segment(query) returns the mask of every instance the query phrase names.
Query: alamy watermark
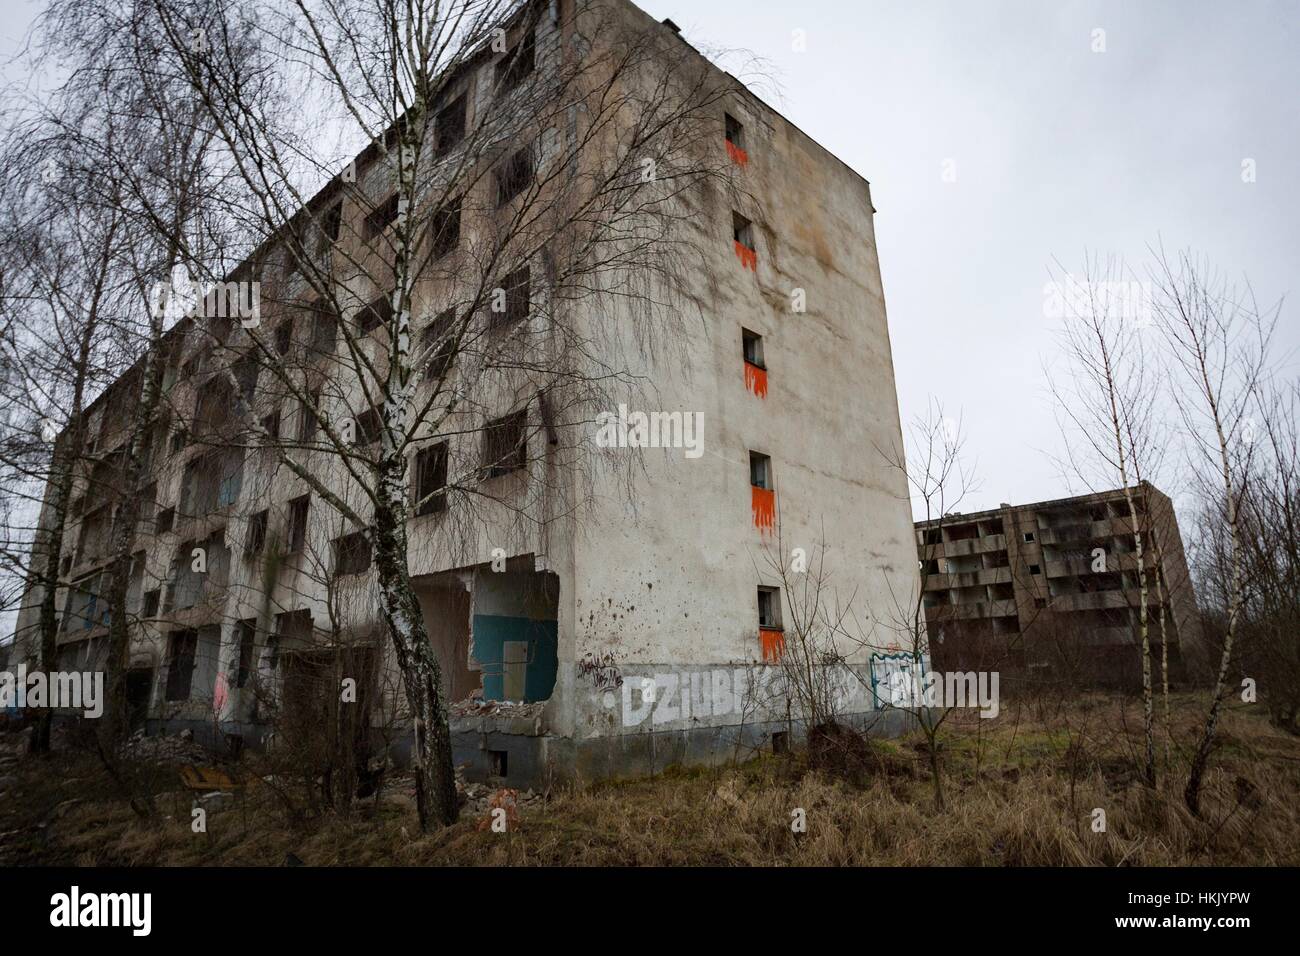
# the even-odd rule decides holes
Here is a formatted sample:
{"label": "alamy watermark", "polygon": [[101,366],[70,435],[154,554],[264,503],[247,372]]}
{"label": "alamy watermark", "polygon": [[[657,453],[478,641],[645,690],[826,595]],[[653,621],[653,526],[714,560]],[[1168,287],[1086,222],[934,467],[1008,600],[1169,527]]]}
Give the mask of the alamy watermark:
{"label": "alamy watermark", "polygon": [[26,664],[20,664],[16,672],[0,671],[0,709],[18,708],[82,710],[85,717],[94,719],[102,716],[104,704],[104,672],[55,672],[27,671]]}
{"label": "alamy watermark", "polygon": [[602,448],[682,448],[687,459],[699,459],[703,454],[703,413],[697,412],[629,411],[627,404],[619,404],[617,412],[605,411],[597,415],[596,445]]}

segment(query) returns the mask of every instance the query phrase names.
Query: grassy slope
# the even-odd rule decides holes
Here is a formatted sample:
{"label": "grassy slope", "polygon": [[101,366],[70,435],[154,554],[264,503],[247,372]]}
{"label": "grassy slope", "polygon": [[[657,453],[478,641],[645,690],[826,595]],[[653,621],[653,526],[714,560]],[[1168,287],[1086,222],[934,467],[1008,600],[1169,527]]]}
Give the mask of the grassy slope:
{"label": "grassy slope", "polygon": [[[1139,705],[1098,697],[1052,709],[1006,703],[998,721],[952,717],[943,736],[949,807],[936,813],[917,739],[876,742],[877,768],[863,787],[804,770],[801,757],[764,757],[737,767],[670,771],[652,780],[620,781],[554,793],[543,807],[526,811],[513,833],[480,832],[477,819],[465,819],[444,833],[419,838],[410,802],[397,789],[376,808],[367,805],[347,819],[327,815],[290,827],[265,788],[250,794],[245,804],[210,814],[207,835],[190,832],[188,798],[160,795],[161,824],[140,824],[90,758],[69,753],[21,764],[20,779],[0,799],[0,864],[75,863],[90,865],[279,865],[290,851],[309,865],[425,864],[658,865],[1038,865],[1300,864],[1300,740],[1271,728],[1260,705],[1230,707],[1211,768],[1203,821],[1192,820],[1180,801],[1187,757],[1206,700],[1181,695],[1176,700],[1174,746],[1158,792],[1140,786],[1135,761],[1141,750]],[[796,807],[806,812],[807,833],[795,834],[789,825]],[[1106,833],[1092,832],[1093,808],[1106,810]]]}

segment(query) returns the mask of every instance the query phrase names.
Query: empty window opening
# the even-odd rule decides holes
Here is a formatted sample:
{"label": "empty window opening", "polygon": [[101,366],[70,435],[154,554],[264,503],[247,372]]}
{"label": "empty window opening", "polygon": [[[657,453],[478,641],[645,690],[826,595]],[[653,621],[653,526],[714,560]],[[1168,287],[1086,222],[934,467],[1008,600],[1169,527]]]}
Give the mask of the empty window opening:
{"label": "empty window opening", "polygon": [[497,189],[497,207],[505,205],[528,188],[534,182],[534,162],[531,144],[519,150],[510,156],[494,173]]}
{"label": "empty window opening", "polygon": [[436,118],[436,144],[435,155],[441,157],[449,152],[463,140],[466,128],[467,98],[462,94],[438,111]]}
{"label": "empty window opening", "polygon": [[286,543],[288,553],[297,553],[303,550],[305,543],[310,503],[310,493],[291,500],[288,504],[288,517]]}
{"label": "empty window opening", "polygon": [[397,218],[399,199],[398,195],[395,191],[368,214],[365,221],[365,238],[370,239],[380,234]]}
{"label": "empty window opening", "polygon": [[505,778],[508,774],[508,752],[503,750],[487,750],[489,765],[489,775],[496,777]]}
{"label": "empty window opening", "polygon": [[342,203],[336,203],[327,210],[322,220],[322,233],[326,240],[331,243],[338,240],[341,232],[342,214]]}
{"label": "empty window opening", "polygon": [[166,701],[187,701],[190,695],[197,648],[198,633],[192,629],[173,633],[170,638],[169,659],[166,689]]}
{"label": "empty window opening", "polygon": [[377,328],[390,322],[394,316],[393,293],[390,292],[377,298],[361,309],[357,318],[357,324],[362,335],[368,334]]}
{"label": "empty window opening", "polygon": [[752,487],[769,490],[773,488],[772,477],[771,460],[769,456],[752,451],[749,453],[751,482]]}
{"label": "empty window opening", "polygon": [[268,441],[274,441],[280,437],[280,412],[278,408],[261,418],[259,423]]}
{"label": "empty window opening", "polygon": [[725,132],[727,152],[731,160],[739,166],[743,167],[747,165],[748,157],[744,142],[743,127],[741,123],[729,114],[725,114]]}
{"label": "empty window opening", "polygon": [[737,213],[733,213],[733,244],[735,252],[744,267],[756,272],[757,264],[757,254],[755,249],[752,223],[744,217]]}
{"label": "empty window opening", "polygon": [[744,379],[747,390],[761,398],[766,398],[768,389],[767,373],[763,360],[763,352],[762,337],[748,330],[742,329],[743,354],[744,358]]}
{"label": "empty window opening", "polygon": [[371,406],[368,410],[356,419],[355,426],[355,442],[358,446],[365,447],[378,443],[381,437],[383,426],[382,415],[377,407]]}
{"label": "empty window opening", "polygon": [[774,587],[759,587],[757,591],[759,620],[760,627],[772,629],[781,629],[779,589]]}
{"label": "empty window opening", "polygon": [[245,554],[251,556],[259,554],[265,549],[269,515],[269,511],[265,509],[250,515],[248,529],[245,541]]}
{"label": "empty window opening", "polygon": [[361,530],[337,538],[333,543],[335,573],[340,576],[359,574],[370,569],[372,558],[372,543],[368,535]]}
{"label": "empty window opening", "polygon": [[745,145],[743,130],[743,125],[730,113],[725,114],[725,131],[726,141],[741,149],[745,149]]}
{"label": "empty window opening", "polygon": [[772,750],[774,754],[780,755],[789,753],[790,749],[789,744],[789,731],[775,731],[772,735]]}
{"label": "empty window opening", "polygon": [[525,468],[527,460],[526,427],[527,417],[526,409],[488,423],[484,429],[483,442],[483,472],[485,478],[494,478]]}
{"label": "empty window opening", "polygon": [[1026,543],[1033,543],[1035,540],[1035,534],[1032,532],[1024,532],[1023,535],[1023,541]]}
{"label": "empty window opening", "polygon": [[429,356],[425,375],[431,379],[440,380],[446,376],[454,362],[456,351],[456,342],[453,330],[456,317],[455,309],[447,309],[440,313],[424,331],[421,347]]}
{"label": "empty window opening", "polygon": [[413,498],[417,517],[446,511],[446,494],[448,451],[448,442],[441,442],[417,452],[415,467],[415,488]]}
{"label": "empty window opening", "polygon": [[316,352],[329,355],[334,352],[337,336],[338,317],[336,312],[324,303],[318,302],[309,307],[312,313],[312,324],[311,347]]}
{"label": "empty window opening", "polygon": [[766,662],[777,662],[782,656],[785,648],[781,622],[779,589],[760,586],[757,590],[758,600],[759,632],[762,659]]}
{"label": "empty window opening", "polygon": [[733,213],[733,239],[739,245],[751,251],[754,251],[753,227],[751,221],[737,213]]}
{"label": "empty window opening", "polygon": [[239,653],[235,684],[238,689],[246,686],[252,673],[256,635],[256,619],[244,619],[237,622],[237,629]]}
{"label": "empty window opening", "polygon": [[318,431],[319,423],[317,411],[320,401],[321,390],[317,388],[310,391],[306,399],[301,403],[299,411],[299,425],[298,440],[305,443],[314,440]]}
{"label": "empty window opening", "polygon": [[535,63],[535,32],[531,29],[526,29],[518,44],[504,55],[496,64],[496,82],[500,92],[505,93],[515,88],[534,71]]}
{"label": "empty window opening", "polygon": [[458,197],[449,201],[433,213],[430,223],[431,258],[435,260],[442,258],[455,249],[460,240],[462,200]]}
{"label": "empty window opening", "polygon": [[526,265],[506,275],[492,295],[489,324],[490,328],[503,328],[514,324],[527,318],[530,310],[530,269]]}

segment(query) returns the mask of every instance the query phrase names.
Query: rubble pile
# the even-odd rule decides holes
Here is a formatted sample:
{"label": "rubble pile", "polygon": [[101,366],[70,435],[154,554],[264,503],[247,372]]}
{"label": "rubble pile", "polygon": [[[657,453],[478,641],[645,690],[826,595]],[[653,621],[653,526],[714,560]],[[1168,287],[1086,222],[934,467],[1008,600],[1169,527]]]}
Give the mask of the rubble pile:
{"label": "rubble pile", "polygon": [[121,747],[119,753],[123,759],[162,763],[184,764],[211,761],[211,754],[193,740],[192,731],[186,730],[177,735],[167,736],[146,736],[142,730],[132,735]]}
{"label": "rubble pile", "polygon": [[545,705],[545,701],[528,702],[514,701],[493,701],[472,697],[464,700],[453,702],[450,706],[450,714],[454,717],[473,717],[478,716],[489,717],[532,718],[540,715]]}
{"label": "rubble pile", "polygon": [[508,808],[512,820],[516,819],[516,812],[542,805],[544,798],[542,794],[531,789],[521,791],[483,783],[467,783],[463,776],[463,766],[457,766],[456,771],[456,790],[462,804],[461,809],[461,819],[481,818],[490,820],[490,810],[496,807]]}

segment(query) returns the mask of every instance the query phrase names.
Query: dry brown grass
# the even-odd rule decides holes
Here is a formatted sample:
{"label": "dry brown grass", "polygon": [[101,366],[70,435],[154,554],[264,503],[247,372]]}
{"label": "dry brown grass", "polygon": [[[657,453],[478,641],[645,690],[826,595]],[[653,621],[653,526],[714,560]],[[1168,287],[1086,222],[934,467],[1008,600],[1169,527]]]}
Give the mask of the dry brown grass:
{"label": "dry brown grass", "polygon": [[[43,801],[44,816],[74,788],[82,798],[45,821],[43,844],[17,862],[65,862],[89,865],[281,865],[290,852],[309,865],[1101,865],[1300,864],[1300,740],[1269,726],[1261,708],[1229,708],[1207,785],[1203,819],[1192,819],[1180,801],[1186,760],[1175,745],[1156,792],[1139,785],[1134,759],[1140,749],[1140,710],[1133,702],[1091,697],[1067,706],[1008,705],[999,721],[953,718],[942,735],[949,806],[936,812],[917,740],[875,742],[877,774],[862,787],[806,770],[801,756],[763,758],[738,767],[670,771],[654,779],[569,788],[554,795],[544,807],[525,812],[514,833],[479,832],[476,819],[464,819],[443,833],[419,837],[410,805],[394,799],[346,818],[325,816],[297,829],[286,825],[267,792],[251,794],[243,805],[210,814],[207,835],[190,832],[188,804],[159,799],[167,819],[152,827],[139,822],[87,766],[79,768],[77,788],[46,778],[44,794],[36,770],[24,769],[24,801]],[[1179,697],[1174,740],[1189,741],[1205,701]],[[4,804],[0,797],[0,831],[22,815]],[[807,833],[791,832],[795,807],[806,812]],[[1092,832],[1092,811],[1106,810],[1107,832]]]}

